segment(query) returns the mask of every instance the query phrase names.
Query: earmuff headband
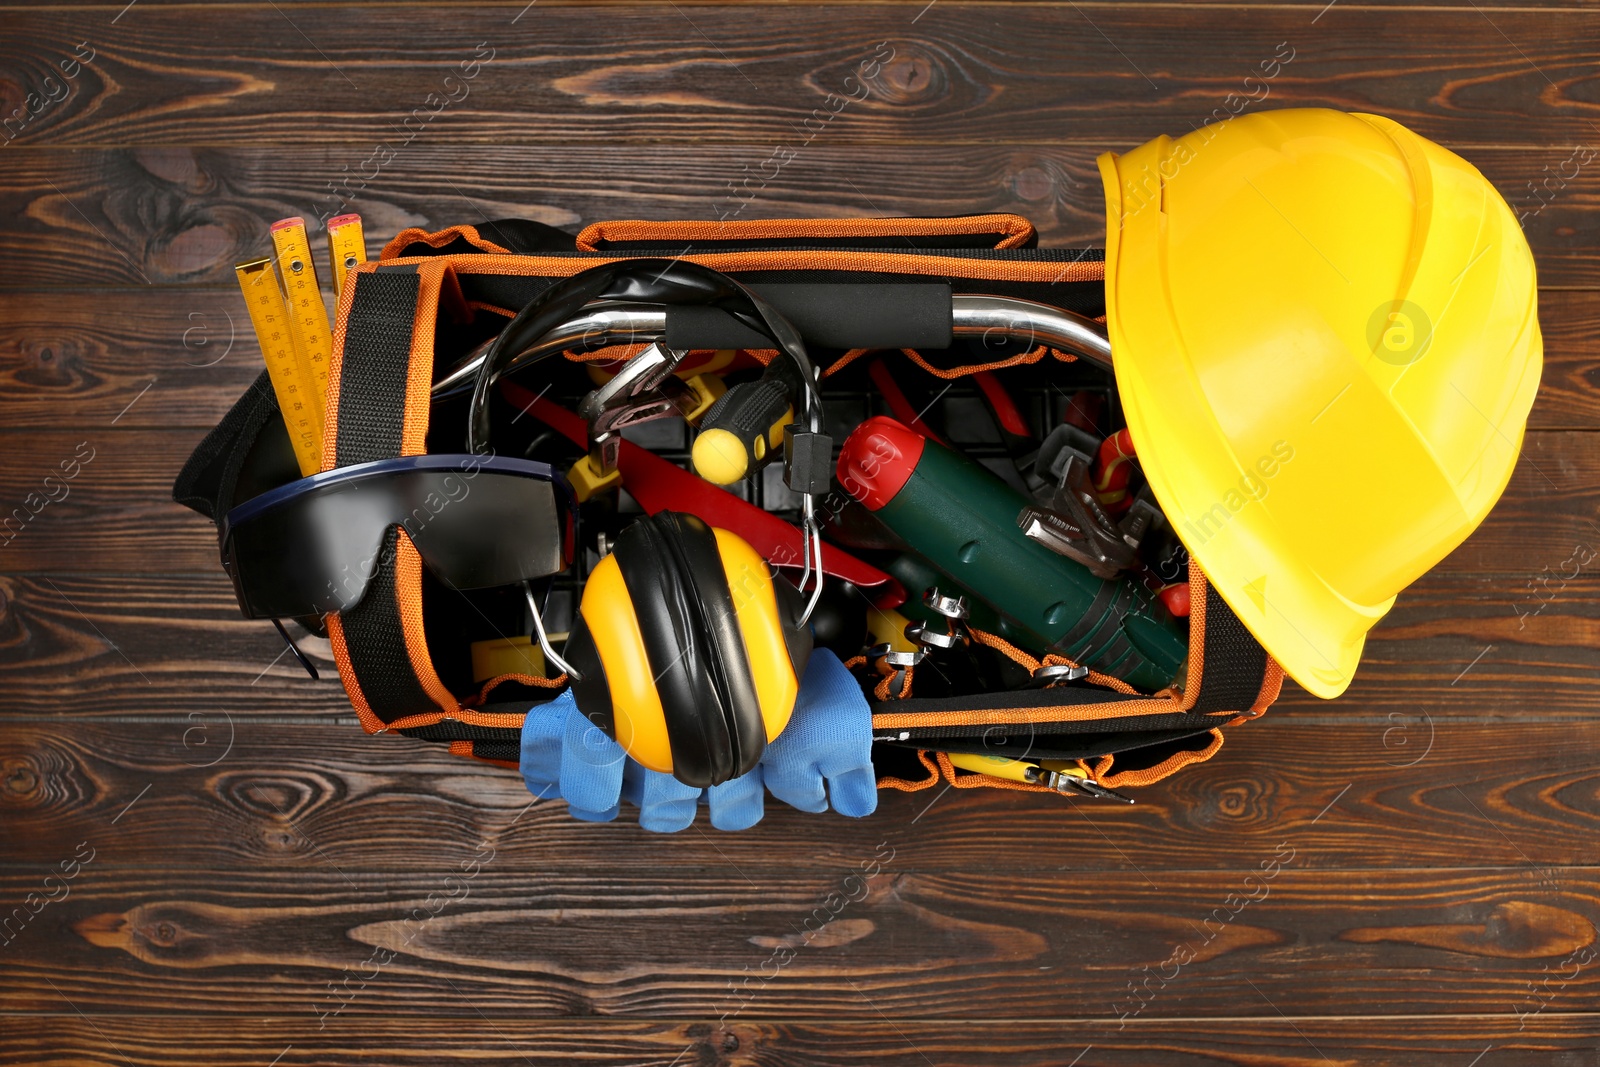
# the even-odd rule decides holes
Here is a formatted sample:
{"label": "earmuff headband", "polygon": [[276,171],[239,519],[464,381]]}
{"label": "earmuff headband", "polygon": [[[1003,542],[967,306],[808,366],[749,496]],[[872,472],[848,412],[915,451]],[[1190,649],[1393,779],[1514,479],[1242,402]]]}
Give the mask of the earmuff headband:
{"label": "earmuff headband", "polygon": [[595,300],[717,307],[751,329],[769,337],[795,365],[798,376],[800,417],[808,430],[822,432],[822,406],[814,368],[799,333],[767,302],[726,274],[691,262],[655,258],[625,260],[597,266],[556,282],[530,301],[492,342],[476,374],[468,423],[467,452],[480,452],[487,448],[490,428],[488,392],[508,362],[578,313],[585,304]]}

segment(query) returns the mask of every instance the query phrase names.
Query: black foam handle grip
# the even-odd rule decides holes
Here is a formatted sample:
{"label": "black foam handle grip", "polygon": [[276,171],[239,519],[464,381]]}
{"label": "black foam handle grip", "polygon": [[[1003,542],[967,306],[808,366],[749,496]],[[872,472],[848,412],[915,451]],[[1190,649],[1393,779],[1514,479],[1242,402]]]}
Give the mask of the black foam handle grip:
{"label": "black foam handle grip", "polygon": [[[791,322],[808,344],[829,348],[911,348],[944,349],[952,343],[951,289],[947,283],[830,283],[754,284],[749,287]],[[772,348],[772,341],[714,306],[676,305],[667,307],[665,344],[672,348]]]}

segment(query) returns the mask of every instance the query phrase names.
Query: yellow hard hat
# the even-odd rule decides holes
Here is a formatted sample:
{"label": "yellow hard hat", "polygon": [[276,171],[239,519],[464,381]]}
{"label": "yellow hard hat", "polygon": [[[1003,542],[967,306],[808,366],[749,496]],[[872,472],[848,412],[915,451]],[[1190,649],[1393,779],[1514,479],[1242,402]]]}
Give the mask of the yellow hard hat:
{"label": "yellow hard hat", "polygon": [[1543,363],[1532,254],[1511,210],[1476,168],[1384,117],[1316,109],[1254,113],[1098,160],[1107,198],[1106,301],[1117,383],[1141,465],[1162,508],[1221,596],[1288,674],[1318,697],[1337,697],[1350,683],[1369,629],[1390,609],[1396,594],[1450,552],[1479,524],[1505,487],[1519,452]]}

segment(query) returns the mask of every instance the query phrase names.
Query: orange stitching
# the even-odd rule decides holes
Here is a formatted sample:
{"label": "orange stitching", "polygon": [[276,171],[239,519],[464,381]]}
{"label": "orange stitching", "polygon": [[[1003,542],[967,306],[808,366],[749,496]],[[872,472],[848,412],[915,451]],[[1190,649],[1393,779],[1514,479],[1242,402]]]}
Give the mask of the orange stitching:
{"label": "orange stitching", "polygon": [[1120,786],[1139,787],[1159,782],[1186,767],[1207,761],[1219,751],[1224,741],[1221,729],[1213,729],[1208,732],[1213,736],[1206,747],[1198,751],[1188,750],[1178,752],[1152,767],[1110,774],[1111,758],[1107,757],[1104,763],[1105,772],[1096,776],[1096,780],[1112,789]]}
{"label": "orange stitching", "polygon": [[532,687],[547,688],[559,688],[567,684],[567,677],[564,673],[554,678],[517,673],[507,673],[492,678],[484,684],[477,695],[462,702],[462,707],[477,707],[487,702],[490,692],[503,683],[512,682]]}
{"label": "orange stitching", "polygon": [[475,226],[463,224],[431,233],[419,227],[411,227],[403,230],[383,248],[378,257],[379,262],[400,258],[400,251],[412,244],[420,242],[434,248],[443,248],[459,237],[488,254],[510,255],[510,250],[481,236]]}
{"label": "orange stitching", "polygon": [[878,789],[889,789],[907,792],[913,792],[928,789],[941,780],[940,772],[926,750],[916,750],[919,761],[929,772],[929,776],[923,780],[917,781],[892,777],[885,777],[877,780]]}
{"label": "orange stitching", "polygon": [[733,222],[700,220],[671,221],[613,220],[590,224],[578,234],[575,243],[578,250],[596,252],[607,242],[773,240],[787,238],[843,239],[853,237],[965,235],[995,233],[1003,236],[993,247],[1006,250],[1024,245],[1037,234],[1032,222],[1021,216],[1004,212],[954,218],[878,218],[737,220]]}
{"label": "orange stitching", "polygon": [[1030,365],[1041,360],[1048,350],[1047,346],[1041,344],[1031,351],[989,363],[964,365],[947,370],[935,367],[927,361],[914,349],[902,348],[901,352],[922,369],[939,378],[949,380],[973,374],[982,371],[990,371],[1018,365]]}
{"label": "orange stitching", "polygon": [[841,370],[853,361],[872,350],[867,348],[856,348],[847,351],[833,363],[822,371],[820,377],[826,378]]}
{"label": "orange stitching", "polygon": [[[849,252],[818,250],[788,252],[759,251],[688,254],[681,258],[727,272],[801,270],[861,271],[999,281],[1063,283],[1104,281],[1104,264],[1097,261],[1052,262],[1038,261],[999,261],[906,252]],[[450,262],[462,275],[535,276],[566,276],[597,265],[625,261],[633,256],[597,254],[577,257],[565,256],[471,254],[436,257],[397,257],[395,265],[441,261]]]}

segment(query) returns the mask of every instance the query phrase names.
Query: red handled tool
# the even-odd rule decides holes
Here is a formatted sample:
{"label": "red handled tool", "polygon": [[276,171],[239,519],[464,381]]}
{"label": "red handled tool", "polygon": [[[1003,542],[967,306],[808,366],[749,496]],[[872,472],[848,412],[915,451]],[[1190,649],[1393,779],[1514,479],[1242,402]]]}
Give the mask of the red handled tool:
{"label": "red handled tool", "polygon": [[[802,558],[802,533],[797,527],[743,500],[639,446],[623,440],[616,465],[629,492],[651,516],[665,510],[686,512],[740,536],[767,560],[798,567]],[[893,608],[905,602],[905,590],[890,575],[826,543],[821,547],[824,573],[870,590],[875,607]],[[507,381],[500,386],[506,399],[581,447],[587,447],[587,425],[578,415],[515,384]]]}

